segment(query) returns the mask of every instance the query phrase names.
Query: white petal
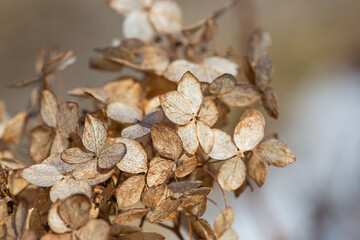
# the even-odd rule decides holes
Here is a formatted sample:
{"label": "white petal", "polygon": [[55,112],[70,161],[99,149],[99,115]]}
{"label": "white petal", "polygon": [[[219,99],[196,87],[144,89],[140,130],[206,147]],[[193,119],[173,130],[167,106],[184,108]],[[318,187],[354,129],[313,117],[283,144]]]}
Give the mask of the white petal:
{"label": "white petal", "polygon": [[133,139],[136,139],[144,136],[150,133],[150,128],[146,126],[144,126],[140,124],[136,124],[131,126],[130,126],[122,130],[121,135],[121,137]]}
{"label": "white petal", "polygon": [[62,200],[66,198],[75,194],[83,194],[90,198],[92,194],[92,190],[90,185],[87,182],[83,181],[77,181],[71,178],[66,178],[61,181],[52,187],[50,191],[50,198],[52,202],[54,202],[58,199]]}
{"label": "white petal", "polygon": [[180,94],[181,93],[185,100],[188,102],[191,109],[194,115],[198,113],[199,110],[203,100],[201,85],[200,83],[192,73],[188,71],[183,75],[181,80],[178,85],[177,90]]}
{"label": "white petal", "polygon": [[212,149],[214,146],[214,135],[212,129],[208,126],[202,121],[197,121],[197,135],[200,145],[205,153],[209,153]]}
{"label": "white petal", "polygon": [[123,33],[126,39],[127,38],[135,38],[140,39],[146,41],[151,40],[154,36],[154,31],[148,19],[148,15],[144,12],[140,11],[134,11],[129,14],[128,14],[123,23]]}
{"label": "white petal", "polygon": [[217,129],[213,129],[214,137],[214,146],[212,150],[208,155],[212,158],[220,160],[224,160],[236,155],[237,149],[233,142],[232,141],[231,136],[226,133],[222,131]]}
{"label": "white petal", "polygon": [[64,176],[53,166],[45,164],[36,164],[26,168],[20,172],[20,176],[24,179],[31,184],[41,187],[48,187],[52,186],[60,181]]}
{"label": "white petal", "polygon": [[162,33],[172,34],[176,34],[181,32],[183,25],[183,18],[181,10],[176,2],[170,1],[156,1],[152,6],[150,12],[150,18],[156,30]]}
{"label": "white petal", "polygon": [[107,115],[112,119],[119,122],[126,123],[135,123],[141,120],[142,118],[142,112],[139,108],[124,104],[124,103],[119,102],[115,102],[108,105],[107,110]]}
{"label": "white petal", "polygon": [[108,3],[111,8],[120,14],[125,15],[133,11],[140,10],[142,6],[141,5],[142,0],[109,0]]}
{"label": "white petal", "polygon": [[192,111],[188,103],[180,93],[176,91],[172,91],[160,96],[160,101],[165,114],[171,121],[177,124],[184,125],[188,123],[193,117]]}
{"label": "white petal", "polygon": [[218,173],[218,179],[219,183],[222,187],[224,189],[228,191],[232,191],[240,187],[245,180],[246,176],[246,167],[244,163],[241,159],[241,158],[237,156],[233,158],[226,161],[221,167]]}
{"label": "white petal", "polygon": [[212,68],[221,74],[226,73],[228,73],[235,76],[236,75],[238,74],[238,70],[239,66],[235,63],[225,58],[217,57],[209,57],[211,58],[206,58],[204,61],[204,65],[210,66]]}
{"label": "white petal", "polygon": [[197,137],[196,129],[196,125],[195,121],[192,121],[187,124],[188,125],[183,126],[179,126],[177,132],[181,139],[182,140],[184,149],[190,154],[192,154],[192,155],[196,153],[199,143]]}

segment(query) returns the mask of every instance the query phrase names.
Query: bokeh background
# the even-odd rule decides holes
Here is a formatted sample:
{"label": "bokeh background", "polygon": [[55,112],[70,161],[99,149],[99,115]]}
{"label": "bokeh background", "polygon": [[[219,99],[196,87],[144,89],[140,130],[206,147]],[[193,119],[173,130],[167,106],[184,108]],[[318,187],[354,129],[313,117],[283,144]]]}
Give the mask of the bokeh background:
{"label": "bokeh background", "polygon": [[[271,33],[273,44],[270,54],[276,65],[272,86],[278,92],[280,104],[280,116],[278,121],[267,118],[266,126],[269,132],[276,132],[293,150],[297,157],[296,163],[285,168],[270,167],[266,181],[263,187],[252,192],[248,189],[239,199],[228,193],[229,204],[234,208],[236,219],[233,226],[241,239],[360,239],[360,74],[360,0],[241,0],[239,5],[220,18],[218,35],[223,52],[231,46],[239,56],[244,55],[249,35],[256,27],[263,27]],[[0,0],[0,98],[6,101],[8,111],[11,116],[26,107],[30,91],[28,88],[17,90],[6,88],[9,84],[21,82],[25,78],[34,76],[34,61],[37,50],[42,46],[58,46],[63,50],[72,49],[78,58],[76,64],[65,70],[62,75],[64,84],[58,93],[62,99],[67,99],[65,90],[81,86],[101,86],[106,82],[116,78],[117,74],[100,72],[88,68],[88,59],[96,54],[92,51],[94,46],[110,43],[112,39],[121,37],[121,17],[107,7],[105,0],[64,0],[60,1],[38,0]],[[185,23],[189,24],[204,17],[223,4],[224,0],[178,0],[184,12]],[[209,203],[210,208],[205,215],[212,221],[219,211]],[[221,195],[216,191],[210,196],[222,205]],[[234,123],[239,119],[235,112]],[[175,238],[171,235],[167,235],[170,240]]]}

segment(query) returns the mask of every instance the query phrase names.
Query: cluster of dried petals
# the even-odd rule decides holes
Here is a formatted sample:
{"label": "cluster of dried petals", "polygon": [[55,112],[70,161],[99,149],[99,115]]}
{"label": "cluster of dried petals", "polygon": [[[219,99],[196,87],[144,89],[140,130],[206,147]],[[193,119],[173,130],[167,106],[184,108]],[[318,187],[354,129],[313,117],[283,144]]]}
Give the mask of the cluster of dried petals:
{"label": "cluster of dried petals", "polygon": [[164,1],[152,0],[109,0],[109,6],[114,10],[125,17],[123,24],[123,33],[126,38],[136,38],[148,41],[154,38],[156,31],[163,34],[177,34],[181,32],[183,25],[183,17],[180,9],[176,2],[168,0]]}
{"label": "cluster of dried petals", "polygon": [[[42,81],[40,88],[34,88],[30,100],[30,108],[16,115],[6,123],[0,143],[0,239],[78,239],[82,240],[115,239],[145,239],[164,240],[163,236],[157,233],[143,231],[143,223],[156,224],[171,230],[182,240],[183,222],[193,235],[200,239],[238,239],[237,233],[232,227],[236,213],[227,204],[224,190],[233,191],[238,197],[253,180],[260,188],[264,183],[269,165],[284,167],[296,161],[294,155],[288,146],[272,135],[264,139],[265,123],[264,116],[256,109],[260,102],[271,117],[278,118],[278,100],[272,88],[268,87],[273,71],[273,62],[266,56],[271,43],[270,35],[266,31],[259,29],[250,38],[248,56],[243,59],[240,66],[222,55],[217,45],[215,21],[225,10],[231,8],[238,0],[233,1],[188,28],[183,28],[181,11],[175,2],[168,0],[108,0],[110,7],[125,17],[124,24],[124,38],[110,46],[98,47],[94,50],[102,55],[90,59],[90,66],[98,70],[119,71],[126,67],[137,71],[136,78],[132,76],[121,76],[99,88],[80,87],[67,92],[72,96],[88,98],[94,102],[80,110],[77,103],[60,101],[50,89],[50,79],[74,61],[71,50],[59,54],[45,49],[39,52],[36,62],[37,78],[26,80],[21,86]],[[203,217],[208,208],[208,196],[214,187],[218,183],[224,195],[225,207],[216,217],[213,226]],[[235,106],[244,112],[231,136],[219,129],[228,125],[229,113]],[[211,40],[214,44],[216,56],[209,56],[209,51],[203,51]],[[241,72],[249,82],[240,82],[237,78]],[[0,123],[4,114],[0,103]],[[171,220],[172,226],[162,224]],[[28,145],[26,154],[21,149]],[[139,227],[133,224],[136,220],[140,223]]]}

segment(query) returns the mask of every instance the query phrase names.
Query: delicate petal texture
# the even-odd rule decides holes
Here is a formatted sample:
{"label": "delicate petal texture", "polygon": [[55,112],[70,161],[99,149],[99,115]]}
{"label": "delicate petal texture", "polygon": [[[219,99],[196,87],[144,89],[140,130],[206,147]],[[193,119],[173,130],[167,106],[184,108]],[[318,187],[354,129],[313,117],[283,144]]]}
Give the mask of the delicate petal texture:
{"label": "delicate petal texture", "polygon": [[235,63],[225,58],[217,57],[209,57],[211,58],[206,58],[204,61],[204,65],[205,65],[209,66],[214,69],[221,74],[226,73],[228,73],[235,76],[236,75],[238,74],[238,70],[239,66]]}
{"label": "delicate petal texture", "polygon": [[[76,88],[69,91],[68,92],[69,95],[81,97],[90,97],[94,98],[95,101],[102,103],[106,103],[107,99],[107,97],[103,89],[97,88],[89,88],[86,87],[82,88]],[[102,57],[101,59],[103,59]]]}
{"label": "delicate petal texture", "polygon": [[246,176],[246,167],[244,163],[241,159],[241,158],[237,156],[233,158],[226,161],[221,167],[218,173],[218,180],[223,189],[227,190],[228,191],[232,191],[240,187],[245,180]]}
{"label": "delicate petal texture", "polygon": [[116,102],[108,105],[107,110],[107,115],[112,119],[119,122],[128,123],[135,123],[141,120],[142,118],[142,113],[140,109],[120,102]]}
{"label": "delicate petal texture", "polygon": [[165,182],[170,175],[171,175],[173,171],[172,170],[174,167],[174,161],[166,159],[159,157],[155,157],[150,161],[149,170],[147,176],[147,185],[150,187],[157,186]]}
{"label": "delicate petal texture", "polygon": [[283,167],[295,162],[295,158],[294,154],[290,148],[285,144],[279,140],[274,138],[271,138],[266,140],[257,147],[256,148],[256,152],[261,158],[265,160],[270,164],[279,167]]}
{"label": "delicate petal texture", "polygon": [[[164,113],[162,109],[160,108],[158,108],[145,115],[142,121],[147,124],[154,124],[162,122],[164,118]],[[158,97],[157,99],[159,99]]]}
{"label": "delicate petal texture", "polygon": [[263,92],[263,94],[262,103],[265,109],[269,116],[273,117],[273,118],[277,119],[279,114],[279,104],[277,95],[274,90],[270,87],[267,87]]}
{"label": "delicate petal texture", "polygon": [[35,128],[31,131],[31,144],[29,152],[32,159],[35,163],[41,163],[49,154],[51,146],[53,141],[54,133],[53,129],[44,125],[42,125]]}
{"label": "delicate petal texture", "polygon": [[98,166],[103,169],[109,169],[115,167],[118,162],[122,159],[126,152],[126,148],[124,144],[122,143],[118,143],[110,146],[100,153],[98,161]]}
{"label": "delicate petal texture", "polygon": [[145,176],[143,175],[137,175],[131,177],[127,179],[117,188],[116,193],[116,197],[118,206],[124,208],[130,207],[136,204],[140,199],[143,189],[145,185]]}
{"label": "delicate petal texture", "polygon": [[[206,80],[209,78],[214,77],[211,81],[215,78],[217,74],[216,72],[212,73],[206,72],[204,68],[198,64],[192,63],[182,59],[178,60],[176,60],[171,63],[164,74],[164,76],[168,79],[173,82],[179,82],[184,74],[188,71],[189,71],[195,76],[203,82],[203,81],[207,82]],[[210,75],[210,77],[207,76]],[[206,77],[206,79],[203,78]]]}
{"label": "delicate petal texture", "polygon": [[210,84],[209,89],[210,93],[212,94],[221,95],[230,92],[235,86],[237,82],[236,78],[232,75],[227,73],[218,77]]}
{"label": "delicate petal texture", "polygon": [[61,134],[57,131],[54,139],[50,150],[50,154],[60,153],[64,151],[68,148],[69,144],[69,143],[68,139]]}
{"label": "delicate petal texture", "polygon": [[192,111],[193,115],[196,115],[198,112],[202,103],[203,99],[202,91],[200,83],[192,73],[188,71],[183,75],[181,80],[178,85],[177,91],[181,94],[188,103]]}
{"label": "delicate petal texture", "polygon": [[50,229],[56,233],[61,233],[70,232],[71,230],[71,229],[67,227],[65,223],[61,218],[58,212],[58,207],[61,203],[61,201],[58,201],[51,205],[48,215],[48,224],[50,228]]}
{"label": "delicate petal texture", "polygon": [[232,141],[231,136],[226,133],[222,131],[217,129],[213,129],[214,137],[214,146],[210,153],[208,155],[209,157],[220,160],[224,160],[229,158],[232,157],[237,154],[237,149],[233,142]]}
{"label": "delicate petal texture", "polygon": [[148,16],[145,12],[141,11],[132,11],[132,12],[128,14],[124,20],[123,25],[123,33],[125,38],[135,38],[140,39],[146,41],[148,41],[154,38],[154,31],[149,21]]}
{"label": "delicate petal texture", "polygon": [[244,107],[253,104],[261,99],[261,94],[257,88],[256,87],[249,84],[241,83],[236,86],[229,92],[225,94],[220,96],[220,99],[230,106],[240,107]]}
{"label": "delicate petal texture", "polygon": [[[122,103],[134,106],[139,106],[141,103],[143,95],[143,90],[141,84],[137,81],[132,78],[124,77],[108,83],[103,87],[103,90],[108,99],[108,103],[117,102],[122,102]],[[123,42],[125,41],[124,39]]]}
{"label": "delicate petal texture", "polygon": [[241,120],[236,126],[234,132],[234,140],[236,145],[242,152],[250,150],[254,148],[261,141],[264,136],[264,127],[265,123],[264,118],[260,112],[254,109],[249,109],[244,112]]}
{"label": "delicate petal texture", "polygon": [[257,63],[261,58],[265,57],[272,43],[271,44],[271,39],[270,34],[266,31],[262,29],[258,29],[251,35],[248,48],[248,54],[249,58],[252,62]]}
{"label": "delicate petal texture", "polygon": [[195,219],[191,219],[191,225],[194,229],[197,235],[199,235],[201,239],[211,240],[215,240],[217,239],[215,235],[214,230],[212,229],[210,224],[204,219],[199,219],[195,221]]}
{"label": "delicate petal texture", "polygon": [[199,143],[197,137],[196,122],[194,121],[190,121],[187,125],[183,126],[179,126],[177,132],[181,139],[182,140],[184,149],[190,154],[193,155],[196,153]]}
{"label": "delicate petal texture", "polygon": [[162,33],[172,34],[176,34],[181,32],[183,25],[183,18],[181,10],[176,2],[170,1],[155,1],[152,6],[150,10],[150,18],[156,30]]}
{"label": "delicate petal texture", "polygon": [[164,221],[169,215],[177,209],[180,204],[181,201],[179,199],[175,199],[167,198],[161,201],[160,201],[156,208],[153,210],[149,216],[149,221],[153,223],[156,223]]}
{"label": "delicate petal texture", "polygon": [[143,61],[141,65],[144,69],[147,69],[152,70],[156,73],[160,75],[165,71],[169,64],[169,59],[166,51],[161,48],[156,47],[152,46],[145,46],[144,48],[144,52]]}
{"label": "delicate petal texture", "polygon": [[213,101],[209,100],[205,101],[202,104],[198,115],[200,120],[207,124],[207,125],[211,127],[212,126],[217,122],[219,115],[219,113],[215,103]]}
{"label": "delicate petal texture", "polygon": [[135,173],[133,174],[145,172],[147,171],[147,156],[144,149],[143,148],[140,143],[134,140],[125,138],[116,138],[113,143],[121,143],[125,144],[126,148],[126,153],[122,160],[118,163],[117,162],[117,167],[121,170],[130,173]]}
{"label": "delicate petal texture", "polygon": [[79,229],[79,230],[76,234],[78,239],[81,240],[106,240],[110,238],[108,236],[110,232],[110,227],[108,223],[105,220],[101,219],[91,219],[86,225]]}
{"label": "delicate petal texture", "polygon": [[180,160],[177,161],[177,166],[175,172],[174,172],[176,177],[180,177],[178,178],[184,177],[191,173],[193,171],[194,171],[197,166],[198,159],[197,159],[196,155],[194,156],[190,156],[190,157],[185,154],[182,156],[181,156]]}
{"label": "delicate petal texture", "polygon": [[144,205],[153,209],[154,209],[160,200],[161,199],[165,196],[163,195],[166,194],[167,186],[166,184],[161,184],[163,185],[155,186],[157,187],[148,188],[145,190],[142,196],[141,201]]}
{"label": "delicate petal texture", "polygon": [[133,139],[136,139],[144,136],[149,134],[150,132],[150,128],[141,124],[137,124],[130,126],[122,130],[121,135],[121,137]]}
{"label": "delicate petal texture", "polygon": [[50,194],[50,198],[52,202],[54,202],[58,199],[62,200],[66,198],[75,194],[83,194],[87,196],[89,198],[91,198],[92,192],[91,186],[86,182],[84,181],[75,181],[74,179],[70,178],[66,178],[55,184],[51,189]]}
{"label": "delicate petal texture", "polygon": [[234,221],[234,213],[231,207],[228,207],[218,215],[217,216],[214,223],[214,227],[215,233],[219,236],[223,235],[225,231],[229,230]]}
{"label": "delicate petal texture", "polygon": [[142,0],[109,0],[108,3],[111,8],[120,14],[125,15],[133,11],[140,10],[142,6]]}
{"label": "delicate petal texture", "polygon": [[6,126],[2,135],[2,138],[6,144],[18,144],[21,139],[24,128],[28,114],[25,112],[20,112],[8,122]]}
{"label": "delicate petal texture", "polygon": [[59,113],[59,109],[58,102],[55,95],[50,91],[45,89],[42,93],[41,100],[41,108],[40,110],[41,116],[44,122],[49,126],[55,128],[57,127],[57,121]]}
{"label": "delicate petal texture", "polygon": [[98,173],[94,178],[90,179],[88,179],[88,183],[92,186],[102,183],[108,180],[113,174],[115,170],[116,169],[113,169],[104,173],[99,173],[98,171]]}
{"label": "delicate petal texture", "polygon": [[257,186],[261,187],[264,184],[266,176],[269,163],[264,159],[262,159],[255,151],[252,156],[247,163],[247,167],[248,175],[256,182]]}
{"label": "delicate petal texture", "polygon": [[72,175],[76,180],[85,180],[85,179],[89,180],[94,178],[99,175],[99,173],[97,169],[97,162],[95,157],[94,159],[80,164],[73,170]]}
{"label": "delicate petal texture", "polygon": [[119,240],[165,240],[165,237],[157,233],[151,232],[134,232],[136,233],[132,233],[124,235],[119,238]]}
{"label": "delicate petal texture", "polygon": [[65,175],[66,174],[73,170],[77,165],[72,164],[68,164],[64,162],[61,158],[59,153],[57,154],[55,154],[51,155],[42,162],[42,164],[45,164],[50,165],[54,167],[61,173]]}
{"label": "delicate petal texture", "polygon": [[72,103],[68,102],[70,103],[64,103],[60,104],[58,120],[58,129],[61,134],[65,137],[69,137],[71,133],[76,132],[78,128],[79,108],[77,104],[76,103]]}
{"label": "delicate petal texture", "polygon": [[163,124],[155,124],[151,129],[151,136],[153,143],[153,145],[157,151],[158,151],[161,156],[172,159],[177,159],[180,155],[182,153],[183,147],[182,141],[175,131],[169,127]]}
{"label": "delicate petal texture", "polygon": [[104,144],[106,140],[107,134],[106,130],[102,122],[98,119],[88,114],[86,118],[83,135],[83,143],[85,147],[89,150],[93,152],[98,153],[101,148]]}
{"label": "delicate petal texture", "polygon": [[50,187],[59,182],[64,176],[53,166],[52,166],[45,164],[35,164],[25,169],[20,172],[20,176],[25,179],[25,180],[31,184],[41,187]]}
{"label": "delicate petal texture", "polygon": [[141,218],[147,214],[150,210],[149,208],[133,208],[131,209],[125,210],[118,214],[114,220],[113,219],[113,223],[117,223],[122,224],[130,222],[136,219],[137,219]]}
{"label": "delicate petal texture", "polygon": [[173,122],[180,125],[184,125],[188,123],[193,117],[193,112],[189,104],[185,99],[179,92],[175,91],[172,91],[160,96],[160,101],[164,111],[165,115]]}
{"label": "delicate petal texture", "polygon": [[84,163],[95,158],[95,154],[93,152],[85,151],[79,148],[80,147],[74,147],[76,148],[72,148],[68,149],[61,154],[61,159],[66,162],[70,164],[75,164]]}
{"label": "delicate petal texture", "polygon": [[202,121],[197,121],[197,128],[196,126],[197,133],[197,137],[201,147],[202,148],[204,152],[208,154],[212,149],[214,146],[214,135],[212,129],[208,126]]}
{"label": "delicate petal texture", "polygon": [[64,200],[58,207],[58,212],[61,218],[71,229],[75,230],[81,227],[86,224],[89,220],[89,218],[91,207],[91,203],[89,199],[85,196],[81,194],[77,194],[70,197]]}
{"label": "delicate petal texture", "polygon": [[271,81],[271,77],[274,71],[274,64],[271,58],[266,57],[261,59],[260,59],[255,67],[256,79],[256,84],[261,87],[266,85],[270,83]]}

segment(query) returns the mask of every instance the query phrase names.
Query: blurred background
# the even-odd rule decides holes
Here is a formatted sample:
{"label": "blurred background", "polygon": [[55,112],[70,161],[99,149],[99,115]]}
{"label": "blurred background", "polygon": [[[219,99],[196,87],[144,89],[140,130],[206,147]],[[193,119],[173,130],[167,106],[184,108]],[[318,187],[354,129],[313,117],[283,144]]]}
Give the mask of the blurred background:
{"label": "blurred background", "polygon": [[[267,131],[278,133],[280,138],[292,148],[297,158],[296,163],[285,168],[270,167],[264,186],[252,192],[248,189],[237,199],[228,193],[228,201],[235,211],[236,220],[233,226],[241,239],[360,239],[360,105],[360,0],[241,0],[239,5],[220,18],[218,36],[223,52],[231,46],[239,56],[244,55],[250,33],[259,26],[268,30],[272,36],[273,45],[270,54],[276,65],[272,86],[278,92],[280,104],[280,118],[276,121],[267,117]],[[1,0],[0,5],[0,98],[6,101],[8,112],[12,115],[24,109],[28,103],[29,88],[17,90],[6,88],[8,84],[19,83],[25,78],[35,76],[34,61],[38,49],[42,46],[58,46],[63,50],[72,49],[77,57],[77,62],[62,73],[64,81],[63,90],[59,91],[60,98],[66,99],[66,90],[82,86],[102,86],[105,82],[115,79],[118,74],[101,72],[89,69],[87,60],[96,54],[92,51],[95,46],[110,43],[112,39],[121,37],[121,17],[107,7],[105,0],[64,0],[60,1],[38,0]],[[204,17],[224,4],[224,0],[178,0],[183,11],[186,25]],[[206,215],[211,223],[219,212],[210,205]],[[222,204],[221,195],[216,190],[211,197]],[[168,235],[168,239],[174,239],[173,235]],[[234,123],[239,119],[236,115]]]}

